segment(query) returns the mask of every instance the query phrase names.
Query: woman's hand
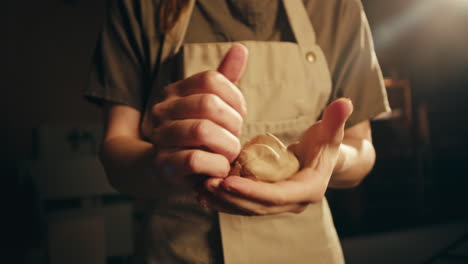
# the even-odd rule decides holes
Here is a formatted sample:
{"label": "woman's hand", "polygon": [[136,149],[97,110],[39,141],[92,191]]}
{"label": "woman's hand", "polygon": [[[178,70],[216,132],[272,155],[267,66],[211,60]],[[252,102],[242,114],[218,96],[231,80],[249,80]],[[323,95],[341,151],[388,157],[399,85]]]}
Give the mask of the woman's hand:
{"label": "woman's hand", "polygon": [[240,90],[233,84],[241,78],[247,59],[247,49],[241,45],[234,45],[226,55],[217,70],[202,72],[168,86],[165,90],[166,98],[152,107],[152,133],[150,138],[156,149],[155,167],[157,174],[162,176],[170,182],[178,184],[189,184],[200,179],[193,179],[193,175],[202,174],[214,177],[226,177],[230,169],[230,164],[239,154],[241,147],[238,137],[242,128],[243,117],[246,113],[246,103]]}
{"label": "woman's hand", "polygon": [[351,113],[353,108],[351,102],[346,99],[338,99],[329,105],[325,111],[322,120],[311,126],[304,134],[299,143],[294,144],[289,147],[300,160],[301,169],[288,180],[274,183],[260,182],[237,176],[230,176],[224,179],[220,178],[210,178],[205,181],[205,190],[199,194],[199,201],[204,204],[216,210],[235,214],[260,215],[276,214],[286,212],[302,212],[308,204],[322,201],[332,174],[339,159],[340,146],[343,140],[345,122]]}

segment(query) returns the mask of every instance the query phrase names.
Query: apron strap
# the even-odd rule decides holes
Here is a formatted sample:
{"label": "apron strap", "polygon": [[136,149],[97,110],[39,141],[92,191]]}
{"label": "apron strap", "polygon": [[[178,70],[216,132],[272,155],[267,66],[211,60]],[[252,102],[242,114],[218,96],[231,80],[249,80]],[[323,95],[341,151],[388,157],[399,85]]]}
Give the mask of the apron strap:
{"label": "apron strap", "polygon": [[297,42],[303,48],[310,47],[316,45],[316,39],[315,32],[312,25],[302,0],[283,0],[283,4],[285,8],[291,27]]}
{"label": "apron strap", "polygon": [[196,0],[189,0],[188,4],[185,11],[181,14],[178,20],[172,29],[165,35],[162,54],[162,61],[171,56],[177,54],[183,43],[188,26],[193,10],[194,5]]}
{"label": "apron strap", "polygon": [[151,84],[145,93],[144,97],[146,101],[143,108],[145,112],[143,116],[142,124],[142,129],[143,133],[149,129],[147,126],[148,112],[148,107],[150,107],[152,102],[149,101],[154,99],[155,94],[157,90],[153,87],[160,84],[161,78],[159,78],[161,70],[160,67],[162,62],[171,56],[175,56],[182,46],[185,35],[193,10],[195,4],[195,0],[189,0],[188,4],[185,11],[181,13],[176,23],[171,30],[163,35],[160,40],[160,46],[157,54],[155,68],[152,77]]}
{"label": "apron strap", "polygon": [[[316,45],[316,37],[315,32],[302,0],[283,0],[283,4],[288,17],[294,35],[299,45],[304,49]],[[165,35],[162,54],[162,60],[174,55],[179,51],[183,43],[188,26],[196,0],[189,0],[188,6],[186,8],[185,12],[183,12],[172,30]]]}

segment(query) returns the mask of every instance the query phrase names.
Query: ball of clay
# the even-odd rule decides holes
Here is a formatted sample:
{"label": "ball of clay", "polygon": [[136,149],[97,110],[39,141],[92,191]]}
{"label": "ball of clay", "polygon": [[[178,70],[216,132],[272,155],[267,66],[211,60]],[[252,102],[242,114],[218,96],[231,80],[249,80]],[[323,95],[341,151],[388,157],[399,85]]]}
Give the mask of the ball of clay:
{"label": "ball of clay", "polygon": [[230,174],[238,175],[257,180],[269,182],[275,182],[287,179],[299,170],[299,162],[294,154],[286,148],[282,142],[272,134],[261,134],[252,139],[244,145]]}

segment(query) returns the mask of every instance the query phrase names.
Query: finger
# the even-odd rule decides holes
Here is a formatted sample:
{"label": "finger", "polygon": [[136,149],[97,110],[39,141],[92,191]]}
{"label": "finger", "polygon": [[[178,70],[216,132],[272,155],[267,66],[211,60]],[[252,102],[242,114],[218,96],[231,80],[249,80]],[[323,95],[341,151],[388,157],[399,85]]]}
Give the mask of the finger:
{"label": "finger", "polygon": [[237,215],[243,215],[245,216],[252,215],[235,207],[228,203],[217,198],[211,193],[205,190],[205,191],[200,192],[197,197],[198,202],[204,207],[212,209],[216,211],[221,212]]}
{"label": "finger", "polygon": [[248,49],[243,45],[238,43],[233,45],[224,57],[218,68],[218,72],[222,74],[229,80],[233,83],[236,83],[241,77],[245,69],[247,63],[248,55]]}
{"label": "finger", "polygon": [[188,78],[170,85],[165,88],[165,91],[168,97],[175,96],[183,97],[195,94],[211,93],[218,96],[240,114],[243,116],[246,114],[246,104],[245,99],[241,92],[231,81],[218,71],[211,70],[196,74]]}
{"label": "finger", "polygon": [[342,129],[343,129],[346,121],[351,114],[353,110],[353,106],[351,100],[345,98],[341,98],[334,101],[325,109],[322,121],[323,126],[327,129],[329,133],[336,134]]}
{"label": "finger", "polygon": [[243,212],[249,215],[267,215],[283,213],[288,212],[293,212],[298,213],[303,211],[307,205],[307,203],[295,203],[280,205],[265,203],[255,200],[249,198],[238,194],[234,194],[227,191],[222,188],[218,188],[221,179],[212,178],[205,181],[205,185],[207,189],[212,193],[212,197],[209,201],[210,203],[219,204],[221,203],[224,207],[232,209]]}
{"label": "finger", "polygon": [[185,97],[182,97],[162,103],[153,109],[153,117],[158,120],[171,120],[194,119],[208,119],[226,129],[236,136],[239,136],[242,128],[242,116],[236,111],[217,96],[214,94],[196,94]]}
{"label": "finger", "polygon": [[151,140],[156,146],[164,148],[167,147],[173,148],[178,147],[189,148],[207,148],[213,152],[220,154],[226,157],[230,162],[234,161],[240,152],[241,146],[239,139],[232,134],[227,130],[209,120],[203,119],[185,119],[168,122],[157,128],[153,129]]}
{"label": "finger", "polygon": [[156,162],[157,173],[161,175],[166,179],[173,183],[185,183],[196,180],[191,177],[192,176],[198,174],[207,175],[213,177],[226,177],[230,169],[230,163],[224,156],[206,151],[195,149],[188,149],[190,150],[166,151],[161,151],[158,155]]}
{"label": "finger", "polygon": [[249,179],[237,176],[229,176],[222,182],[221,187],[227,191],[236,194],[244,196],[252,200],[255,200],[263,203],[275,205],[283,205],[295,203],[316,202],[322,200],[325,192],[328,181],[322,177],[317,177],[312,169],[304,169],[300,171],[289,180],[274,183],[270,183],[258,181],[254,181]]}

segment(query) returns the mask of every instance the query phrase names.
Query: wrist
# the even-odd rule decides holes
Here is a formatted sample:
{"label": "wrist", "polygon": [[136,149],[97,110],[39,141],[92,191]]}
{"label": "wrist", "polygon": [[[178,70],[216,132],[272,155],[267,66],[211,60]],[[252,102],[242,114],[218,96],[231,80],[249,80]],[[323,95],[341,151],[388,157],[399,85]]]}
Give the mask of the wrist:
{"label": "wrist", "polygon": [[358,153],[356,149],[352,147],[345,144],[341,144],[339,148],[337,160],[331,177],[329,183],[329,187],[336,188],[351,188],[356,186],[361,182],[361,177],[356,174],[353,168],[353,160],[355,160],[358,155]]}
{"label": "wrist", "polygon": [[352,154],[353,150],[351,147],[341,143],[338,149],[338,153],[335,165],[333,171],[333,175],[337,174],[341,174],[346,171],[346,168],[350,166],[349,165],[350,155]]}

